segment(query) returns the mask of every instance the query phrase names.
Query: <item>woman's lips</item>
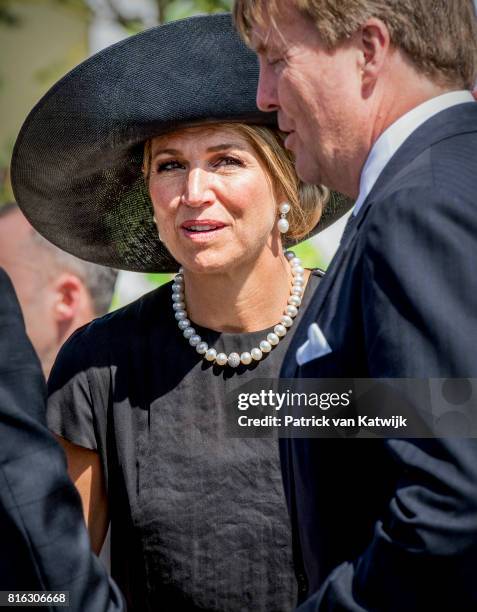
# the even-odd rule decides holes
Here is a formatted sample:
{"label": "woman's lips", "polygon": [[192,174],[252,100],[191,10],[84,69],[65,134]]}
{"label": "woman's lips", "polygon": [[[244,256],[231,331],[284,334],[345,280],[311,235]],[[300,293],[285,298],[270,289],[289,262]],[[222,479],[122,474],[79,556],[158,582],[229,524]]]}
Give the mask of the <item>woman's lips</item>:
{"label": "woman's lips", "polygon": [[200,221],[192,220],[184,222],[181,226],[182,233],[189,238],[195,241],[199,241],[201,242],[209,240],[213,238],[222,230],[227,226],[221,222],[212,220],[202,220]]}

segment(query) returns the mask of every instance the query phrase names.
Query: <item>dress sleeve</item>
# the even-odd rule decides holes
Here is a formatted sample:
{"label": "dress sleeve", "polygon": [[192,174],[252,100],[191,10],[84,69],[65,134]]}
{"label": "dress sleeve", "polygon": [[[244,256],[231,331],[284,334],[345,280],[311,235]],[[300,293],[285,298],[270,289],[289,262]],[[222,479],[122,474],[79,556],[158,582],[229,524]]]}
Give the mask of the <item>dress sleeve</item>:
{"label": "dress sleeve", "polygon": [[48,381],[48,396],[47,419],[49,428],[58,435],[77,445],[94,450],[98,450],[97,421],[95,414],[95,406],[91,392],[90,377],[93,366],[89,357],[90,353],[88,345],[83,336],[87,328],[81,328],[73,334],[63,346],[58,355]]}

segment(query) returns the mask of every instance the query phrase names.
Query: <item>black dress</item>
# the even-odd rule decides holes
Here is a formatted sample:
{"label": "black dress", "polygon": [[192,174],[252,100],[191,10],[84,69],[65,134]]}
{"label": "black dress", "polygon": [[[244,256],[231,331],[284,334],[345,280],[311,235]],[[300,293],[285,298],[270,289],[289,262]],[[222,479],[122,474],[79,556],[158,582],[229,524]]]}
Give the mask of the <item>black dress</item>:
{"label": "black dress", "polygon": [[[53,431],[73,443],[100,452],[107,483],[111,524],[111,572],[126,596],[130,609],[138,612],[182,610],[285,612],[292,609],[296,600],[296,585],[292,567],[291,536],[281,478],[276,438],[239,439],[226,436],[224,395],[253,377],[276,378],[296,323],[281,342],[263,360],[248,367],[220,368],[203,360],[181,335],[171,309],[171,288],[169,283],[125,307],[78,330],[61,349],[49,381],[48,422]],[[250,350],[271,330],[240,334],[220,333],[194,326],[206,343],[226,352]],[[320,279],[317,273],[310,277],[298,319]]]}

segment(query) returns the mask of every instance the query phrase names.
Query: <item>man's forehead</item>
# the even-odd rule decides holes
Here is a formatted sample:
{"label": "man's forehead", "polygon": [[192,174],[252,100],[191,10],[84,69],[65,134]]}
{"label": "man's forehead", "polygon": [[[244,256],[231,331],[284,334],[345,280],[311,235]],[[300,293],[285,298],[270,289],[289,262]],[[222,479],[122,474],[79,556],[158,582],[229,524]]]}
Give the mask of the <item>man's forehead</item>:
{"label": "man's forehead", "polygon": [[256,53],[263,53],[271,49],[275,49],[280,46],[283,46],[284,42],[283,37],[279,35],[276,24],[271,21],[268,19],[259,25],[258,23],[254,24],[251,30],[251,34],[250,39],[252,46]]}
{"label": "man's forehead", "polygon": [[252,24],[250,31],[250,42],[253,49],[258,53],[263,53],[271,50],[278,51],[282,51],[302,40],[308,26],[298,11],[296,7],[291,4],[277,5],[274,10],[266,14],[259,14],[256,19]]}

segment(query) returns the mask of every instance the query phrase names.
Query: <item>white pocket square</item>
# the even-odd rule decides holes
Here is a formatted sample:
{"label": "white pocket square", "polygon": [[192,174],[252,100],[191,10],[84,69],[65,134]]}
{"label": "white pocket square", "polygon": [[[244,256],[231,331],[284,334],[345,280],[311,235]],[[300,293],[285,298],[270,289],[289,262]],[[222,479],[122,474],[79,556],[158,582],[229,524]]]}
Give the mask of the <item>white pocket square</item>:
{"label": "white pocket square", "polygon": [[308,329],[308,340],[301,346],[297,349],[296,358],[298,365],[302,365],[310,361],[326,355],[332,352],[332,350],[319,326],[315,323],[312,323]]}

